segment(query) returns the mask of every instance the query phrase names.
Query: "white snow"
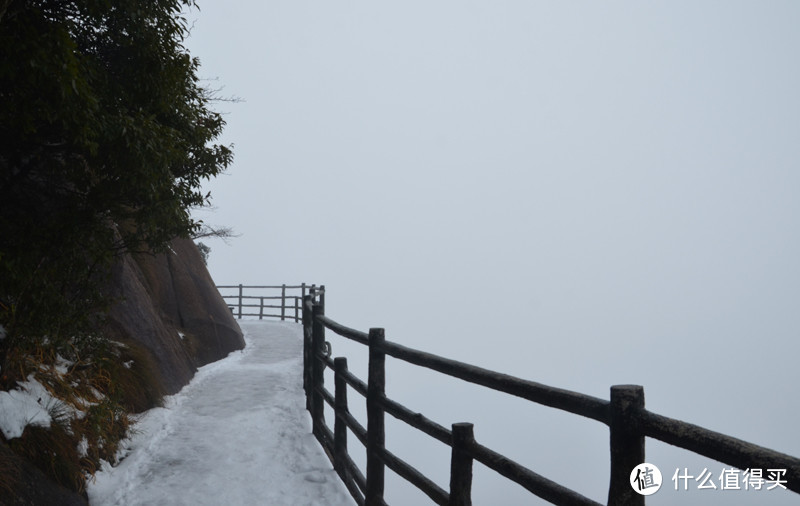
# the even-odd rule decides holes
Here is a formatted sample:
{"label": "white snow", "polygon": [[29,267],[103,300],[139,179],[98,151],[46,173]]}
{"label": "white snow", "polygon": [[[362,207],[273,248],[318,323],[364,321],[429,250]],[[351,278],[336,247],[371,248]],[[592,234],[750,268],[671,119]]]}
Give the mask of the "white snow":
{"label": "white snow", "polygon": [[338,506],[354,504],[310,430],[302,386],[302,328],[299,324],[278,322],[241,322],[247,345],[245,349],[200,369],[190,384],[177,394],[166,399],[164,408],[152,409],[142,416],[129,446],[129,454],[115,467],[106,465],[88,486],[91,505],[210,505],[233,504]]}
{"label": "white snow", "polygon": [[78,455],[82,458],[87,456],[88,452],[88,442],[86,438],[84,436],[79,442],[77,447]]}
{"label": "white snow", "polygon": [[60,355],[56,355],[56,362],[54,366],[57,372],[63,376],[69,372],[69,368],[73,366],[75,362],[65,359]]}
{"label": "white snow", "polygon": [[48,409],[56,407],[61,402],[52,397],[46,389],[30,374],[26,382],[19,383],[18,388],[8,391],[0,391],[0,429],[7,440],[22,436],[25,426],[29,425],[49,427],[51,422],[51,417]]}

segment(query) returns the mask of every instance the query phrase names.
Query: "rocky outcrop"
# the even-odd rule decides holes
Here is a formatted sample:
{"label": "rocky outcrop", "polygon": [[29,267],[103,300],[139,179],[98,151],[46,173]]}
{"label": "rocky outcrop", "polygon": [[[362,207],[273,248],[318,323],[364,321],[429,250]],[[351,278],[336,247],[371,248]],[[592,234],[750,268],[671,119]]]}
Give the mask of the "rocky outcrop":
{"label": "rocky outcrop", "polygon": [[87,506],[87,500],[85,496],[69,490],[57,484],[50,479],[39,469],[11,451],[5,443],[0,443],[0,472],[12,479],[3,480],[3,488],[0,488],[0,503],[4,506],[31,506],[48,505],[71,506]]}
{"label": "rocky outcrop", "polygon": [[165,393],[175,393],[189,381],[198,367],[224,357],[232,351],[242,349],[245,344],[239,327],[216,288],[194,243],[187,239],[172,240],[169,251],[157,255],[141,254],[124,256],[114,267],[110,293],[116,301],[111,310],[108,323],[109,332],[124,343],[137,343],[149,353]]}
{"label": "rocky outcrop", "polygon": [[[198,367],[222,358],[232,351],[242,349],[245,344],[240,328],[216,288],[194,243],[186,239],[175,239],[166,253],[156,255],[148,254],[124,255],[114,263],[106,292],[114,301],[105,324],[104,335],[122,344],[125,360],[132,360],[138,364],[131,370],[147,372],[138,374],[127,384],[128,392],[136,391],[124,406],[137,412],[154,406],[162,394],[174,394],[190,381]],[[56,483],[32,463],[17,454],[0,439],[0,506],[87,505],[87,492],[77,493]]]}

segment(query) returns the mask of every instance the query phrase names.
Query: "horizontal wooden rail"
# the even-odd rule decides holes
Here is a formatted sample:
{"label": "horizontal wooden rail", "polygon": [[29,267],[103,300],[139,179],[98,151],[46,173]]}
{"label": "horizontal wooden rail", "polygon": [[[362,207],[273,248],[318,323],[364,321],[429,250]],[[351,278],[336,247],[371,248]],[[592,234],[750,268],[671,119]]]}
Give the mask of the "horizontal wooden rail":
{"label": "horizontal wooden rail", "polygon": [[546,478],[530,470],[508,458],[478,443],[474,442],[467,450],[475,459],[507,478],[522,486],[537,496],[551,503],[569,505],[602,506],[602,504],[592,500],[576,492]]}
{"label": "horizontal wooden rail", "polygon": [[[575,399],[588,406],[588,416],[598,418],[607,423],[608,402],[560,389],[555,389],[434,355],[414,350],[381,339],[370,347],[370,371],[376,369],[371,357],[385,354],[459,378],[469,377],[472,382],[525,398],[538,396],[553,404],[566,404],[566,410],[574,409]],[[336,406],[336,397],[320,384],[311,389],[335,410],[337,422],[340,418],[367,448],[368,457],[367,480],[368,487],[372,476],[376,475],[381,484],[373,484],[372,501],[383,496],[382,471],[378,475],[369,471],[378,465],[374,460],[369,464],[369,455],[417,487],[437,504],[463,503],[468,505],[470,493],[462,490],[454,497],[383,446],[383,436],[379,437],[377,447],[370,437],[370,430],[383,430],[383,421],[375,427],[370,423],[367,431],[347,412]],[[380,388],[372,394],[370,386],[345,370],[337,370],[336,379],[367,398],[369,420],[385,412],[449,446],[454,444],[452,432],[419,413],[415,413],[404,406],[386,397]],[[564,504],[599,504],[547,479],[484,447],[475,443],[467,457],[478,459],[508,478],[537,494],[546,498],[560,497],[558,502]],[[324,309],[307,299],[302,307],[312,315],[304,320],[308,335],[320,334],[326,329],[344,337],[369,346],[372,334],[367,334],[337,323],[324,315]],[[313,358],[309,368],[323,367],[335,368],[335,361],[328,357],[322,349],[308,352]],[[312,410],[312,417],[323,423],[317,408]],[[307,343],[322,342],[322,336],[306,340]],[[471,488],[471,477],[462,480]],[[322,378],[318,371],[308,376]],[[331,458],[334,463],[337,458],[335,453]],[[373,407],[370,416],[370,401]],[[603,415],[595,415],[598,410]]]}
{"label": "horizontal wooden rail", "polygon": [[[262,320],[265,319],[274,319],[281,320],[283,317],[285,320],[285,315],[268,313],[248,313],[245,312],[241,313],[242,320],[245,317],[252,317],[257,318]],[[294,316],[289,319],[294,322]]]}
{"label": "horizontal wooden rail", "polygon": [[[246,299],[261,300],[259,299],[268,300],[296,299],[302,300],[302,297],[297,295],[287,295],[284,297],[279,295],[275,296],[243,295],[240,297],[236,294],[230,295],[223,295],[223,298],[240,298],[246,301]],[[249,287],[242,287],[245,288],[251,288]]]}
{"label": "horizontal wooden rail", "polygon": [[353,433],[360,442],[366,447],[367,429],[362,426],[358,420],[349,413],[344,415],[344,420],[347,426]]}
{"label": "horizontal wooden rail", "polygon": [[362,381],[354,375],[348,371],[341,373],[341,375],[345,382],[353,388],[359,393],[366,398],[367,392],[367,384]]}
{"label": "horizontal wooden rail", "polygon": [[[800,459],[691,424],[644,410],[644,389],[636,385],[615,385],[610,388],[610,401],[534,382],[410,348],[385,340],[383,329],[373,329],[366,333],[344,326],[324,315],[324,299],[308,295],[303,300],[304,348],[304,383],[315,434],[358,504],[383,504],[384,467],[388,467],[423,492],[438,505],[471,506],[472,460],[477,461],[550,503],[564,505],[598,506],[603,504],[550,480],[474,440],[471,423],[454,423],[451,430],[387,397],[384,390],[386,356],[543,405],[592,419],[609,427],[611,467],[607,505],[618,506],[644,506],[644,496],[635,492],[630,483],[630,472],[644,461],[645,438],[650,437],[742,469],[786,470],[783,484],[790,490],[800,493]],[[445,490],[385,447],[384,418],[385,413],[452,448],[450,491]],[[324,335],[326,330],[369,347],[369,378],[366,383],[348,371],[345,358],[332,359]],[[346,436],[348,429],[365,446],[367,453],[366,476],[354,467],[347,451]],[[367,400],[367,428],[349,414],[347,396],[348,387]],[[337,425],[333,434],[325,424],[322,406],[325,402],[334,409]],[[325,389],[323,372],[325,367],[334,369],[336,391],[333,395]]]}
{"label": "horizontal wooden rail", "polygon": [[[382,449],[380,455],[381,460],[391,469],[399,475],[416,486],[438,504],[448,504],[448,494],[431,480],[404,461],[386,449]],[[367,430],[348,412],[336,413],[336,417],[341,417],[347,426],[366,448],[367,442]],[[367,385],[348,372],[339,372],[338,374],[359,393],[366,397],[367,393]],[[411,413],[407,408],[383,396],[380,404],[390,413],[401,413],[400,419],[406,412]],[[322,396],[325,402],[332,408],[336,408],[335,396],[328,391],[324,386],[318,385],[316,388]],[[446,443],[450,438],[448,431],[432,422],[428,421],[434,429],[427,427],[419,430],[430,431],[434,434],[442,437],[442,433],[437,433],[435,429],[440,429],[444,434],[443,438]],[[334,362],[323,355],[318,354],[317,358],[330,367],[334,367]],[[419,414],[412,414],[412,418],[423,416]]]}
{"label": "horizontal wooden rail", "polygon": [[425,367],[456,378],[530,400],[536,403],[566,411],[609,424],[608,401],[563,389],[548,386],[450,359],[412,349],[398,344],[387,341],[383,346],[383,351],[388,355],[419,366]]}
{"label": "horizontal wooden rail", "polygon": [[365,501],[363,497],[366,486],[366,478],[358,467],[353,461],[349,455],[345,454],[343,457],[343,466],[345,475],[348,479],[343,480],[351,495],[356,501],[359,506],[365,506]]}
{"label": "horizontal wooden rail", "polygon": [[289,289],[295,289],[310,288],[315,285],[300,284],[302,285],[267,285],[261,286],[251,285],[217,285],[217,289],[237,289],[241,286],[244,288],[253,289],[280,289],[284,288]]}
{"label": "horizontal wooden rail", "polygon": [[767,469],[785,469],[786,488],[800,494],[800,459],[692,424],[663,416],[644,410],[641,417],[641,431],[647,436],[733,466],[743,470],[756,468]]}
{"label": "horizontal wooden rail", "polygon": [[382,397],[379,401],[379,403],[385,412],[426,434],[449,446],[452,446],[452,435],[451,431],[424,416],[420,413],[416,413],[402,405],[386,397]]}
{"label": "horizontal wooden rail", "polygon": [[411,483],[433,500],[437,504],[446,506],[449,502],[449,494],[443,489],[416,469],[383,447],[380,451],[379,456],[383,463],[396,473],[407,481]]}
{"label": "horizontal wooden rail", "polygon": [[335,400],[334,395],[330,393],[327,389],[323,388],[319,388],[318,390],[322,396],[324,401],[332,408],[335,408]]}
{"label": "horizontal wooden rail", "polygon": [[[608,424],[608,401],[563,389],[557,388],[518,378],[436,355],[406,347],[386,340],[382,351],[395,358],[470,382],[530,400],[534,402],[584,416]],[[342,336],[368,346],[368,334],[342,325],[322,315],[319,320],[329,329]]]}
{"label": "horizontal wooden rail", "polygon": [[[223,300],[229,307],[233,316],[239,319],[247,317],[258,317],[258,319],[273,318],[278,318],[283,321],[288,320],[299,322],[301,318],[301,308],[303,299],[308,295],[320,300],[324,300],[324,286],[310,285],[304,283],[299,285],[218,285],[217,288]],[[266,313],[265,310],[280,310],[280,314]],[[236,290],[231,293],[227,290]],[[254,311],[257,307],[258,313]]]}
{"label": "horizontal wooden rail", "polygon": [[364,345],[369,345],[368,334],[342,325],[322,315],[317,318],[324,326],[339,335],[357,342]]}
{"label": "horizontal wooden rail", "polygon": [[[280,309],[284,306],[275,305],[259,304],[242,304],[236,306],[242,308],[242,311],[247,311],[251,310],[250,308],[258,308],[260,312],[256,313],[251,313],[257,316],[264,313],[260,309]],[[243,313],[244,317],[247,315]]]}

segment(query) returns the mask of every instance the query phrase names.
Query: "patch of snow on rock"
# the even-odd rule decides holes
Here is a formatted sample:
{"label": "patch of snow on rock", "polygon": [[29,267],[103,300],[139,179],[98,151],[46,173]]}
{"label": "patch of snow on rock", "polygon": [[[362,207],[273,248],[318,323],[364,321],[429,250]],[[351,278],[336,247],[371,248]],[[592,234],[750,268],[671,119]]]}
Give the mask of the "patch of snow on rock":
{"label": "patch of snow on rock", "polygon": [[26,426],[30,425],[37,426],[50,427],[51,417],[48,410],[60,402],[52,397],[44,387],[30,375],[28,381],[21,383],[17,389],[0,392],[0,429],[7,440],[13,439],[21,436]]}

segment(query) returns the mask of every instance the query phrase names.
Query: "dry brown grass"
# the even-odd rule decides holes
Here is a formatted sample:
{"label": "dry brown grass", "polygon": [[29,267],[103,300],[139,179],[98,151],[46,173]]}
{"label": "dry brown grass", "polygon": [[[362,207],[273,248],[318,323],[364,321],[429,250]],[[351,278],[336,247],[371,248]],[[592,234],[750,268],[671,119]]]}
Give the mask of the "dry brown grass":
{"label": "dry brown grass", "polygon": [[[86,475],[93,475],[100,466],[101,459],[114,463],[121,443],[133,431],[130,413],[143,411],[160,404],[163,392],[153,358],[147,350],[135,343],[119,344],[104,340],[93,340],[79,346],[49,345],[46,341],[15,349],[6,357],[10,375],[17,381],[24,381],[32,374],[56,400],[47,407],[52,419],[51,427],[27,426],[21,437],[10,440],[8,445],[11,451],[29,461],[56,482],[76,492],[84,491]],[[12,461],[0,457],[0,491],[9,490],[13,483]],[[86,452],[79,452],[78,447],[82,443]]]}
{"label": "dry brown grass", "polygon": [[82,492],[85,487],[85,479],[84,474],[77,451],[74,437],[67,428],[58,423],[53,423],[50,428],[35,426],[27,426],[21,437],[10,441],[9,446],[16,454],[28,460],[56,482],[69,489],[76,492]]}

